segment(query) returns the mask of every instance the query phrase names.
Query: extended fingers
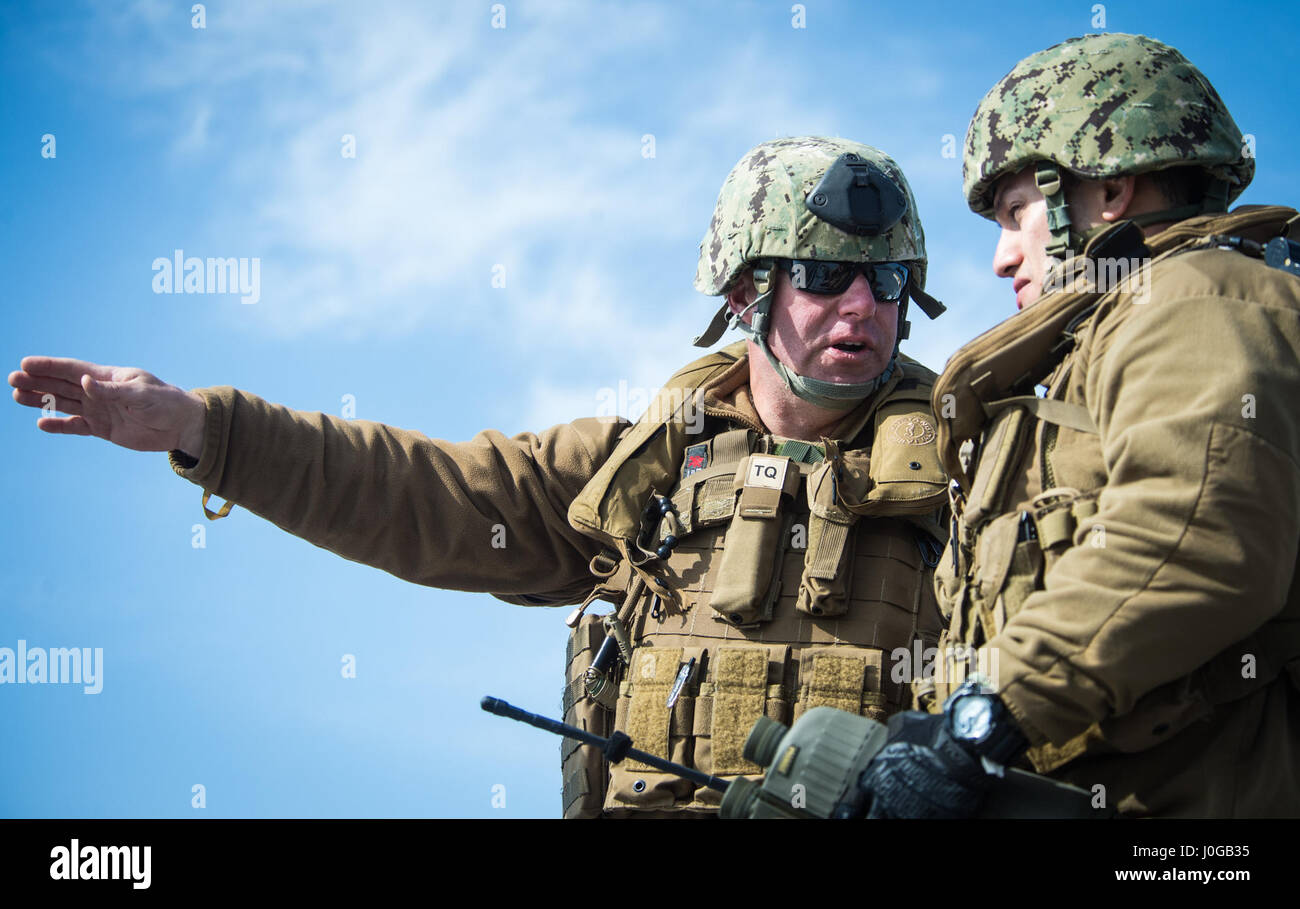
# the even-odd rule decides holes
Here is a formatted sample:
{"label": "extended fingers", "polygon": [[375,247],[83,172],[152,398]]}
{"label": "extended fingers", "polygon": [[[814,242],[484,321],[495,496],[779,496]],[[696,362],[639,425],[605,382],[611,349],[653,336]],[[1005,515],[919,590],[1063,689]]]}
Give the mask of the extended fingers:
{"label": "extended fingers", "polygon": [[57,395],[53,395],[49,392],[35,392],[16,389],[13,392],[13,398],[17,403],[38,408],[45,408],[47,404],[47,397],[53,397],[53,405],[55,410],[65,414],[80,415],[84,413],[82,401]]}
{"label": "extended fingers", "polygon": [[20,369],[33,377],[42,378],[60,379],[79,386],[82,375],[88,374],[99,380],[111,380],[113,367],[93,363],[77,359],[41,356],[27,356],[20,361]]}
{"label": "extended fingers", "polygon": [[42,417],[38,419],[37,426],[40,430],[55,434],[72,434],[89,436],[93,434],[89,426],[82,416],[70,416],[68,417]]}
{"label": "extended fingers", "polygon": [[41,393],[49,392],[62,397],[80,399],[83,394],[79,375],[76,381],[69,381],[49,376],[38,376],[25,372],[18,371],[10,374],[8,378],[8,384],[17,389],[30,392]]}

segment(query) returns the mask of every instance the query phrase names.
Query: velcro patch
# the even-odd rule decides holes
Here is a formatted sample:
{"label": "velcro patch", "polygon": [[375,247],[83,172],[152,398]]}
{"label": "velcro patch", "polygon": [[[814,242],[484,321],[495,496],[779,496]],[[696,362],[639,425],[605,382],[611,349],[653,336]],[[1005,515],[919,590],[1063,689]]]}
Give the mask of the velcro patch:
{"label": "velcro patch", "polygon": [[744,480],[744,486],[771,488],[779,490],[784,488],[785,476],[790,462],[788,458],[776,456],[756,455],[750,457],[748,472]]}
{"label": "velcro patch", "polygon": [[681,478],[684,479],[694,473],[704,469],[709,464],[708,449],[708,443],[700,443],[687,447],[682,467]]}

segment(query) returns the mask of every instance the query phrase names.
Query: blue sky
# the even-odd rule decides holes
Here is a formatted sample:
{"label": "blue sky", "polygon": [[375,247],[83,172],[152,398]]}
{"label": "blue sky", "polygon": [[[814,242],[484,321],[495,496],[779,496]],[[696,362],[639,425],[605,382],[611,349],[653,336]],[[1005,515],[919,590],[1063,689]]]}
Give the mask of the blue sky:
{"label": "blue sky", "polygon": [[[0,5],[0,241],[7,277],[0,351],[6,374],[27,354],[47,354],[143,368],[182,388],[230,384],[295,409],[339,414],[351,394],[358,416],[460,442],[489,426],[513,434],[592,414],[611,387],[652,388],[699,353],[689,345],[715,307],[691,288],[700,241],[724,175],[750,146],[777,135],[838,134],[883,147],[908,173],[928,237],[931,291],[951,308],[937,324],[915,313],[909,352],[938,369],[960,343],[1015,311],[1011,291],[988,270],[996,231],[963,207],[959,160],[943,155],[947,135],[959,143],[980,96],[1023,56],[1093,27],[1097,4],[805,3],[806,28],[792,28],[791,3],[509,3],[497,29],[490,3],[207,3],[205,29],[192,28],[191,2]],[[539,712],[558,713],[567,610],[519,609],[489,597],[418,587],[311,546],[238,507],[219,523],[202,519],[199,489],[171,473],[165,457],[37,431],[33,409],[0,406],[5,469],[0,474],[0,646],[103,648],[103,692],[89,696],[73,685],[0,685],[0,817],[555,816],[559,810],[558,738],[481,713],[477,699],[488,692]],[[1257,147],[1258,175],[1240,202],[1295,204],[1300,142],[1290,102],[1296,30],[1283,4],[1105,3],[1105,30],[1145,33],[1178,47],[1205,71]],[[153,261],[178,249],[192,256],[260,258],[260,297],[153,294]],[[357,678],[341,677],[342,655],[355,654]],[[206,808],[191,807],[193,785],[206,787]],[[341,155],[343,135],[355,136],[356,158]],[[194,524],[205,526],[206,547],[192,547]],[[42,157],[44,135],[55,136],[55,157]],[[505,786],[505,808],[491,805],[496,785]]]}

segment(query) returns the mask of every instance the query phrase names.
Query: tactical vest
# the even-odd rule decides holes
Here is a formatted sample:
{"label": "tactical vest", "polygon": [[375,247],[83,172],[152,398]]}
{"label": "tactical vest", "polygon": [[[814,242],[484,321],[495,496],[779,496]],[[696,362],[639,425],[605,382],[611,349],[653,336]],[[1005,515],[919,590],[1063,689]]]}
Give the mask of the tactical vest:
{"label": "tactical vest", "polygon": [[[1148,250],[1137,227],[1125,223],[1096,237],[1083,256],[1066,265],[1062,283],[1068,289],[1054,293],[976,339],[954,354],[933,392],[941,459],[951,478],[952,532],[935,576],[936,594],[947,626],[940,641],[937,673],[912,683],[919,707],[936,711],[969,674],[990,672],[979,648],[1000,633],[1035,591],[1044,589],[1044,576],[1065,551],[1074,546],[1096,545],[1098,498],[1108,479],[1097,430],[1085,405],[1077,352],[1108,308],[1122,301],[1127,289],[1072,291],[1089,257],[1149,257],[1152,269],[1171,257],[1211,245],[1207,236],[1257,237],[1256,246],[1275,235],[1292,210],[1251,206],[1224,217],[1189,219],[1158,234]],[[1300,614],[1279,616],[1193,673],[1147,694],[1124,716],[1105,719],[1061,746],[1041,745],[1028,753],[1034,768],[1045,773],[1089,752],[1139,751],[1159,745],[1218,705],[1243,697],[1287,671],[1300,681]],[[1259,661],[1256,677],[1245,680],[1240,670],[1241,653],[1254,653]],[[1031,393],[1036,384],[1047,386],[1044,398]]]}
{"label": "tactical vest", "polygon": [[[607,736],[614,728],[627,733],[638,748],[721,777],[762,773],[742,752],[749,730],[761,715],[789,724],[811,706],[828,705],[880,719],[908,705],[910,675],[893,668],[901,648],[911,657],[914,641],[934,645],[941,626],[931,578],[945,535],[946,482],[935,452],[929,374],[910,360],[880,392],[849,443],[817,445],[773,437],[710,415],[695,436],[676,414],[636,424],[570,507],[569,522],[609,547],[591,563],[594,574],[605,579],[587,600],[608,599],[626,619],[624,655],[605,687],[594,693],[586,674],[607,634],[603,618],[583,614],[570,639],[564,703],[565,721]],[[707,816],[716,812],[720,794],[628,759],[610,768],[596,749],[563,741],[564,816]],[[694,393],[736,363],[744,342],[703,358],[673,377],[665,391]],[[672,509],[656,528],[645,507],[658,494],[671,501]]]}

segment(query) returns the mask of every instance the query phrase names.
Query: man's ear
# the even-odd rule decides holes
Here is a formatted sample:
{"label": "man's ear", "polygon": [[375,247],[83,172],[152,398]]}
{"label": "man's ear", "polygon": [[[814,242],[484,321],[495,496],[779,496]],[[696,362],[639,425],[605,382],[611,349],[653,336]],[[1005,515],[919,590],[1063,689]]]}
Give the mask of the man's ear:
{"label": "man's ear", "polygon": [[[757,295],[750,272],[747,270],[739,276],[727,293],[727,301],[732,314],[740,314]],[[750,317],[747,313],[743,321],[748,322]]]}
{"label": "man's ear", "polygon": [[1098,180],[1101,192],[1100,205],[1100,216],[1103,221],[1114,222],[1124,217],[1133,201],[1136,193],[1136,177],[1131,174]]}

